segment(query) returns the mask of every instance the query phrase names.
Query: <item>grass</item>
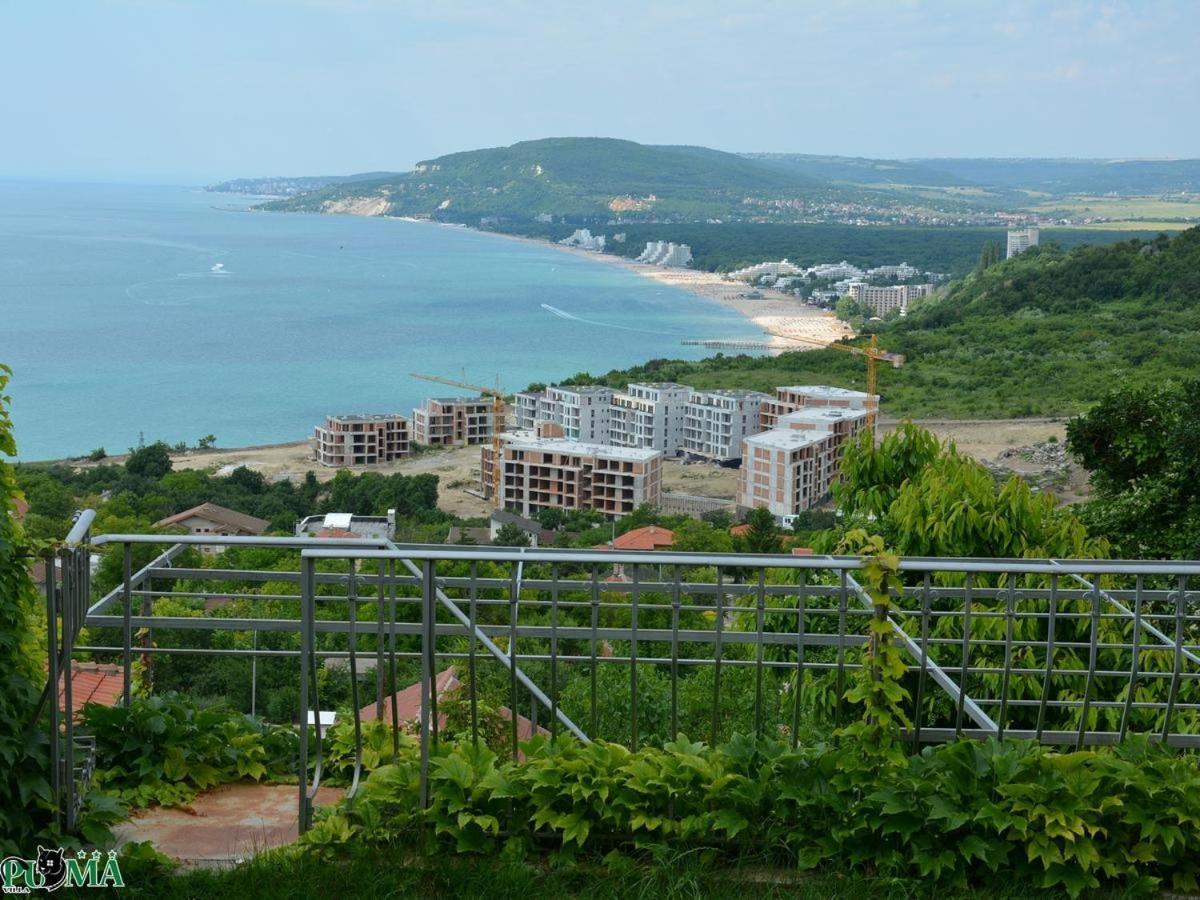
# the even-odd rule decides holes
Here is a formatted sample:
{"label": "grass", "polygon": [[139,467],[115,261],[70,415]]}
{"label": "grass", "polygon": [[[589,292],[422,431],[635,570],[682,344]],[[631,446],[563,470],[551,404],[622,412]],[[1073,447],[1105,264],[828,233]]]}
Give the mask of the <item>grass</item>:
{"label": "grass", "polygon": [[1060,212],[1110,217],[1127,220],[1145,220],[1141,227],[1151,227],[1151,221],[1177,221],[1181,219],[1200,219],[1200,200],[1176,200],[1157,197],[1107,197],[1080,196],[1053,200],[1036,205],[1032,209],[1043,212]]}
{"label": "grass", "polygon": [[[1061,226],[1064,230],[1068,229],[1074,231],[1161,231],[1171,233],[1181,231],[1195,224],[1197,220],[1193,219],[1190,223],[1183,221],[1159,221],[1136,219],[1131,219],[1081,225]],[[1042,229],[1050,236],[1058,226]]]}
{"label": "grass", "polygon": [[[600,898],[706,898],[738,900],[757,898],[796,898],[800,900],[839,900],[843,898],[911,898],[936,896],[941,900],[1015,900],[1032,897],[1057,898],[1063,894],[1041,891],[1027,884],[999,884],[952,891],[917,881],[890,880],[827,872],[807,875],[755,866],[708,866],[698,855],[683,856],[653,865],[636,863],[625,857],[605,863],[559,865],[506,862],[493,858],[456,856],[449,850],[439,858],[415,858],[400,848],[390,851],[362,851],[346,861],[326,862],[314,856],[281,851],[260,856],[229,870],[198,870],[175,876],[133,871],[126,876],[127,896],[163,898],[322,898],[340,897],[505,898],[559,897]],[[1121,898],[1125,893],[1107,892],[1098,896]]]}

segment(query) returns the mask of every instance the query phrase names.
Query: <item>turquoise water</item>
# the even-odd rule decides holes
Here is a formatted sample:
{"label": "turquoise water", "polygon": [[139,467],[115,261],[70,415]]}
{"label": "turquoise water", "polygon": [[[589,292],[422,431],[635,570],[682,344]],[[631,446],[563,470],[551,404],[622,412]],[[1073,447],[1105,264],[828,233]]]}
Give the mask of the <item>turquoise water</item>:
{"label": "turquoise water", "polygon": [[585,370],[598,373],[659,357],[697,358],[711,351],[679,344],[684,337],[748,337],[760,334],[749,321],[711,302],[589,259],[463,229],[383,219],[246,212],[252,199],[176,187],[54,184],[0,181],[0,359],[15,370],[9,390],[21,459],[40,459],[82,454],[99,445],[118,453],[144,439],[193,442],[211,432],[223,447],[303,439],[327,412],[410,411],[423,397],[457,392],[409,378],[410,371],[441,374],[514,389]]}

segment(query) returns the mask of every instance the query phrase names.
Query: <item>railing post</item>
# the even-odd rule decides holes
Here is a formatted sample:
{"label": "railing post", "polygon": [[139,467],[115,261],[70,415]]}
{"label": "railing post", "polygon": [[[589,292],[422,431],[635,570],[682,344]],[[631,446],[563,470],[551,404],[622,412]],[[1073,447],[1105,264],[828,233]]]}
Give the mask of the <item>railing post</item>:
{"label": "railing post", "polygon": [[[75,595],[78,567],[76,563],[77,551],[69,549],[60,553],[62,576],[61,599],[63,642],[64,711],[65,731],[63,747],[64,760],[62,778],[66,830],[72,832],[75,826],[75,807],[76,785],[74,779],[74,765],[75,761],[73,699],[73,673],[72,660],[75,637],[79,629],[79,606]],[[54,700],[57,704],[57,685]]]}
{"label": "railing post", "polygon": [[132,670],[132,634],[131,619],[132,587],[131,583],[132,571],[132,545],[126,541],[123,546],[123,654],[123,668],[124,686],[123,691],[124,705],[128,708],[131,704]]}
{"label": "railing post", "polygon": [[308,801],[308,720],[309,716],[308,695],[308,686],[309,634],[305,623],[308,617],[311,602],[312,578],[314,563],[311,558],[302,558],[300,583],[301,597],[300,662],[298,772],[299,795],[298,802],[298,833],[303,834],[308,830],[311,812]]}
{"label": "railing post", "polygon": [[49,697],[50,701],[50,727],[49,732],[51,769],[50,774],[51,794],[54,807],[54,822],[56,826],[61,825],[62,809],[61,771],[61,740],[59,716],[59,683],[58,606],[60,601],[55,570],[57,555],[48,552],[44,558],[46,569],[47,649]]}
{"label": "railing post", "polygon": [[431,713],[432,696],[436,689],[436,674],[434,670],[434,642],[436,609],[434,603],[435,588],[434,583],[435,569],[433,560],[422,560],[422,633],[421,650],[422,656],[420,734],[419,738],[420,754],[420,772],[419,789],[422,809],[428,809],[430,802],[429,767],[430,763]]}

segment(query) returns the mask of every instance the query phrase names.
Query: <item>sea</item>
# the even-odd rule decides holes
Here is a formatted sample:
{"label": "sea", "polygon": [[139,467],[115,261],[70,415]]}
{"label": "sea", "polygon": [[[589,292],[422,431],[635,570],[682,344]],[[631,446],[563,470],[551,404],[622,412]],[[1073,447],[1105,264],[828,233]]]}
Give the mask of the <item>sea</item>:
{"label": "sea", "polygon": [[602,373],[657,358],[700,358],[713,351],[680,344],[684,338],[756,338],[762,333],[744,317],[689,292],[661,285],[619,267],[542,246],[463,228],[391,219],[250,211],[261,198],[207,192],[197,187],[0,181],[0,361],[14,370],[8,390],[20,460],[39,460],[81,455],[102,446],[111,454],[157,440],[192,443],[211,433],[223,448],[303,440],[328,413],[411,412],[425,397],[470,394],[416,379],[410,373],[425,373],[513,391],[535,382],[561,381],[578,372]]}

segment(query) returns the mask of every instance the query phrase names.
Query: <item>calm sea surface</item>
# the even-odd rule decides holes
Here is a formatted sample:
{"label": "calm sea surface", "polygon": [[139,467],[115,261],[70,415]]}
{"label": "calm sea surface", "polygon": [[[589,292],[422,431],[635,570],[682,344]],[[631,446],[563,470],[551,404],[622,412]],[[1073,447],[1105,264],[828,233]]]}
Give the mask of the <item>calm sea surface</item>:
{"label": "calm sea surface", "polygon": [[22,460],[83,454],[98,446],[121,453],[139,439],[193,442],[211,432],[222,447],[303,439],[327,412],[409,411],[426,396],[457,393],[408,377],[414,371],[477,381],[511,390],[585,370],[597,373],[659,357],[699,357],[709,351],[679,344],[683,337],[751,337],[760,333],[744,318],[686,292],[661,286],[614,267],[545,248],[460,229],[391,220],[245,212],[252,198],[206,193],[193,188],[32,183],[0,180],[0,359],[15,370],[9,391]]}

